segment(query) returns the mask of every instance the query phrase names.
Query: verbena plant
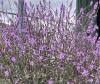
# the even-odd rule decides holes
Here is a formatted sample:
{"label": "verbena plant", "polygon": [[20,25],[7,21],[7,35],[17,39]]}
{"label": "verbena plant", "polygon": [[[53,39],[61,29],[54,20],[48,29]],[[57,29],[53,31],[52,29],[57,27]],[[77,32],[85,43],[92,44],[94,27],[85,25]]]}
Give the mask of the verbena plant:
{"label": "verbena plant", "polygon": [[[80,16],[78,17],[77,18],[74,14],[71,18],[70,13],[70,12],[72,8],[72,2],[70,3],[68,7],[67,7],[63,4],[61,4],[61,6],[59,10],[53,10],[50,4],[50,2],[48,3],[44,0],[37,5],[35,7],[31,2],[29,6],[28,6],[26,2],[26,14],[24,17],[24,25],[23,32],[19,33],[18,28],[18,24],[14,21],[18,21],[18,16],[14,19],[9,19],[13,24],[4,28],[0,28],[1,29],[0,34],[0,77],[3,81],[4,79],[8,82],[5,84],[99,84],[100,80],[99,81],[100,75],[100,49],[99,45],[100,45],[99,41],[95,46],[94,44],[96,37],[96,36],[92,37],[93,32],[94,32],[97,27],[94,25],[94,21],[97,4],[97,2],[94,6],[88,13],[84,13],[84,9],[80,9]],[[80,29],[83,29],[80,33],[75,31]],[[71,27],[74,31],[70,31]],[[87,36],[87,34],[88,33],[91,35]]]}

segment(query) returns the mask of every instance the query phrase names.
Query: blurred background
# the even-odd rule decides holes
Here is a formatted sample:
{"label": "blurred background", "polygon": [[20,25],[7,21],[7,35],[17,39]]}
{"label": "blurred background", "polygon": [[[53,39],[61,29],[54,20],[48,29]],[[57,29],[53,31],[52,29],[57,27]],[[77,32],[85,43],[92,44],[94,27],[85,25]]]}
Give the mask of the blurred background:
{"label": "blurred background", "polygon": [[[23,1],[27,3],[27,5],[30,5],[30,3],[34,4],[36,7],[37,3],[38,5],[41,0],[0,0],[0,13],[2,14],[4,12],[8,13],[9,16],[16,14],[17,14],[19,9],[18,8],[19,5],[22,5],[22,3],[18,3],[18,2]],[[68,6],[68,4],[72,1],[73,1],[72,7],[73,5],[71,12],[71,14],[73,14],[75,9],[76,9],[76,0],[45,0],[49,3],[49,1],[51,1],[51,5],[53,9],[53,10],[60,9],[60,7],[62,3],[67,6]],[[2,17],[0,19],[2,19],[3,22],[7,24],[9,24],[8,20],[3,14]],[[23,12],[21,11],[20,11],[18,12]],[[17,7],[17,5],[18,5],[18,6]]]}
{"label": "blurred background", "polygon": [[[0,0],[0,16],[1,14],[0,21],[0,25],[10,24],[10,21],[9,23],[8,19],[4,13],[5,13],[11,18],[13,18],[12,15],[16,15],[18,13],[22,14],[20,13],[24,11],[20,10],[20,8],[23,8],[24,7],[22,3],[19,2],[22,1],[23,1],[27,3],[27,5],[30,5],[30,3],[34,4],[36,7],[36,4],[39,4],[40,0]],[[59,10],[62,3],[67,7],[69,3],[70,5],[71,1],[73,2],[71,11],[70,15],[76,14],[77,17],[80,12],[80,9],[83,8],[85,9],[85,13],[87,13],[90,9],[91,11],[90,3],[94,3],[92,5],[98,0],[46,0],[49,4],[49,1],[51,1],[51,5],[53,10],[55,11],[57,8]],[[19,8],[18,7],[19,5]]]}

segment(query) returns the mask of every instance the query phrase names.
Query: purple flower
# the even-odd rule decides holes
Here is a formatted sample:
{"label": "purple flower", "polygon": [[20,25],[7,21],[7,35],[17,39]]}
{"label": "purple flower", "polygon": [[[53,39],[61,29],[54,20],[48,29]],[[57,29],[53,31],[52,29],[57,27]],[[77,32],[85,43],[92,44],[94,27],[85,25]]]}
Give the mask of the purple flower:
{"label": "purple flower", "polygon": [[73,84],[75,83],[71,80],[67,81],[67,84]]}
{"label": "purple flower", "polygon": [[48,84],[53,84],[53,80],[49,79],[51,80],[48,80]]}
{"label": "purple flower", "polygon": [[14,62],[16,62],[16,57],[11,57],[11,61]]}
{"label": "purple flower", "polygon": [[89,71],[85,69],[84,69],[82,73],[83,76],[88,76],[89,75]]}
{"label": "purple flower", "polygon": [[39,56],[38,58],[40,62],[41,61],[43,60],[43,56]]}
{"label": "purple flower", "polygon": [[40,51],[43,51],[44,49],[45,48],[41,45],[39,48]]}
{"label": "purple flower", "polygon": [[66,5],[62,4],[60,9],[63,15],[64,18],[65,12],[65,6]]}
{"label": "purple flower", "polygon": [[33,61],[29,61],[29,65],[33,66],[34,64],[34,62]]}
{"label": "purple flower", "polygon": [[41,45],[39,48],[40,51],[43,51],[46,47],[46,45]]}
{"label": "purple flower", "polygon": [[19,83],[19,79],[16,79],[14,84],[18,84]]}
{"label": "purple flower", "polygon": [[6,76],[7,78],[10,74],[8,70],[4,71],[5,78]]}
{"label": "purple flower", "polygon": [[95,3],[93,8],[96,9],[97,9],[98,2]]}
{"label": "purple flower", "polygon": [[90,64],[89,67],[90,70],[93,70],[94,66],[93,64]]}
{"label": "purple flower", "polygon": [[59,59],[63,60],[64,58],[65,60],[65,53],[61,52],[60,55]]}
{"label": "purple flower", "polygon": [[33,45],[36,41],[34,38],[29,38],[29,42]]}
{"label": "purple flower", "polygon": [[81,70],[81,66],[79,65],[76,66],[78,72],[79,71]]}

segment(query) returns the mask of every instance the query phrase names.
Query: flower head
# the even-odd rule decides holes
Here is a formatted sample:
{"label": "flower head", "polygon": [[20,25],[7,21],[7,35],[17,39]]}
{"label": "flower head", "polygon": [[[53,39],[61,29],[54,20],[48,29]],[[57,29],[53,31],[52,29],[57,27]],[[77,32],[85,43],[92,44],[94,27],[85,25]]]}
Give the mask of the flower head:
{"label": "flower head", "polygon": [[16,57],[12,56],[14,57],[11,57],[11,61],[14,62],[16,62]]}
{"label": "flower head", "polygon": [[9,70],[8,70],[4,71],[5,78],[6,77],[8,77],[10,75]]}
{"label": "flower head", "polygon": [[62,60],[65,59],[65,53],[61,52],[60,55],[60,57],[58,57]]}
{"label": "flower head", "polygon": [[49,79],[51,80],[48,80],[48,84],[53,84],[53,80]]}
{"label": "flower head", "polygon": [[84,69],[82,73],[83,76],[88,76],[89,75],[89,71],[85,69]]}
{"label": "flower head", "polygon": [[33,61],[29,61],[29,65],[33,66],[34,64],[34,62]]}

